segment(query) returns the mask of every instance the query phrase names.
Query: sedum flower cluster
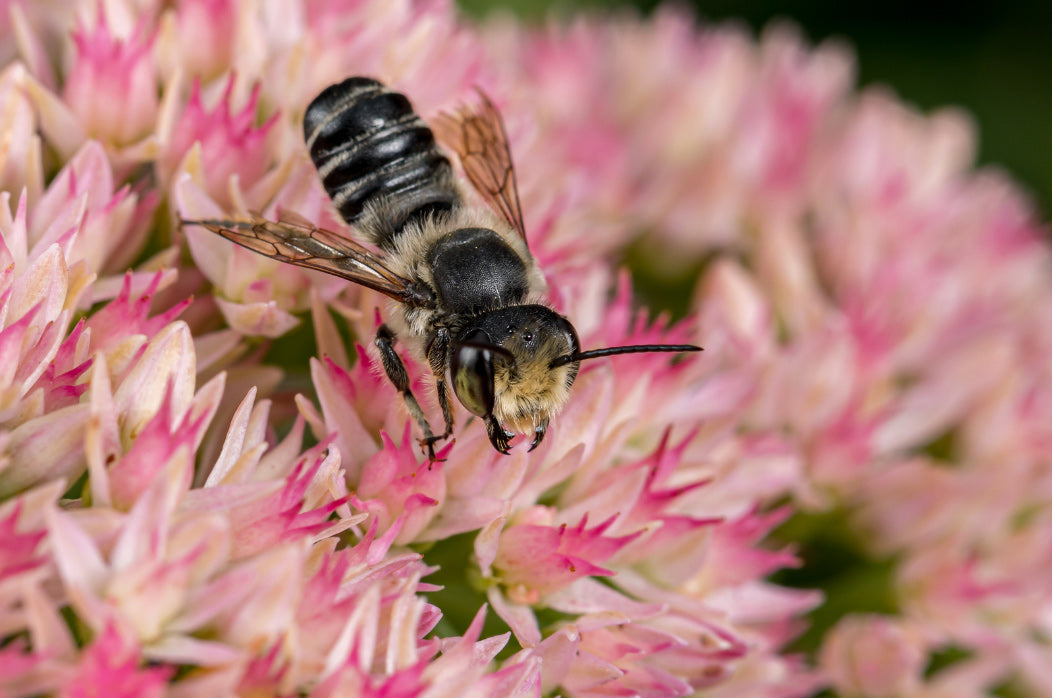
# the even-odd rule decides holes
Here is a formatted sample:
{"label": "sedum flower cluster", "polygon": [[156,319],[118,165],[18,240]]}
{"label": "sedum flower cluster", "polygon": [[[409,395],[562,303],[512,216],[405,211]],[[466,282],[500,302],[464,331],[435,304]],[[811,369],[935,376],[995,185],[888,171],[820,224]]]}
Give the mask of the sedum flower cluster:
{"label": "sedum flower cluster", "polygon": [[[1003,174],[972,170],[973,128],[959,112],[921,116],[881,91],[853,92],[851,56],[837,46],[810,47],[784,27],[756,38],[672,12],[530,30],[510,22],[467,25],[448,3],[434,0],[14,0],[0,18],[0,696],[515,696],[808,696],[828,686],[843,696],[990,696],[1003,689],[1044,696],[1051,685],[1052,511],[1049,245],[1029,203]],[[384,377],[369,342],[389,304],[377,293],[253,254],[182,220],[289,211],[349,235],[327,200],[301,140],[303,109],[322,88],[353,74],[374,76],[409,96],[425,119],[456,106],[481,86],[506,116],[531,249],[548,275],[552,304],[575,323],[585,347],[690,342],[706,347],[701,356],[628,355],[584,363],[569,403],[537,450],[495,454],[480,423],[458,407],[456,433],[433,464],[423,458],[398,393]],[[773,584],[771,575],[802,560],[767,536],[793,513],[838,510],[870,555],[890,560],[895,607],[883,615],[849,614],[828,631],[811,661],[792,646],[823,593]],[[639,309],[617,261],[631,247],[671,273],[700,269],[682,321],[654,320]],[[406,356],[415,394],[430,396],[425,363]]]}

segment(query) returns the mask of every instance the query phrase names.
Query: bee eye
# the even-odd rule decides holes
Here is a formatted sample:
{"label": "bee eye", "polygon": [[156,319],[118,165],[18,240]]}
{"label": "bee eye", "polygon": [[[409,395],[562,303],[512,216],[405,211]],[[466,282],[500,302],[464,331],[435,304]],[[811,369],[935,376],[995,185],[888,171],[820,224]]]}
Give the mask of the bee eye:
{"label": "bee eye", "polygon": [[494,407],[494,386],[493,351],[477,345],[488,343],[489,339],[484,332],[476,331],[463,338],[464,344],[458,344],[452,353],[450,367],[454,392],[466,409],[477,416],[484,417],[491,415]]}
{"label": "bee eye", "polygon": [[575,329],[565,318],[559,317],[557,321],[557,326],[562,332],[571,354],[578,352],[580,348],[578,337]]}

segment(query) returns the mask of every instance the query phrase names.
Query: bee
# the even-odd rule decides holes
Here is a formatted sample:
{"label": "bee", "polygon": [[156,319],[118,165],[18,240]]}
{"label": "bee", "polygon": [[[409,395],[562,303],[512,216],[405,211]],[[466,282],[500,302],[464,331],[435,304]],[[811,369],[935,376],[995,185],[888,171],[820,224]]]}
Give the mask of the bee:
{"label": "bee", "polygon": [[[502,118],[490,99],[479,90],[480,104],[438,117],[432,130],[414,111],[408,99],[368,77],[352,77],[321,92],[305,111],[303,127],[307,147],[324,187],[341,217],[380,252],[286,213],[276,222],[254,216],[247,220],[201,220],[182,223],[202,226],[238,244],[279,261],[332,274],[387,295],[399,304],[395,318],[379,327],[374,341],[387,377],[402,396],[409,413],[423,435],[419,443],[433,461],[435,444],[453,435],[454,419],[449,388],[467,411],[483,420],[491,446],[506,456],[515,433],[532,434],[531,451],[543,441],[551,418],[566,402],[582,361],[623,353],[699,351],[694,345],[634,345],[582,351],[574,326],[546,303],[546,282],[528,247],[513,164]],[[436,435],[412,390],[406,368],[394,346],[401,335],[427,360],[445,425]],[[449,160],[438,147],[439,140],[457,153],[464,173],[488,207],[466,204]]]}

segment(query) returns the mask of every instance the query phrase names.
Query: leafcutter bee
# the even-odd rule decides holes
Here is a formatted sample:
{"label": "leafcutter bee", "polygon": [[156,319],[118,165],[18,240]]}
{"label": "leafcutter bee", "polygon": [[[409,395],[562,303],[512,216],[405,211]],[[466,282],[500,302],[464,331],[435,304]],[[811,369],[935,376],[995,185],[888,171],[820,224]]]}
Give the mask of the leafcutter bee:
{"label": "leafcutter bee", "polygon": [[[396,317],[381,325],[374,340],[387,376],[403,397],[410,414],[422,433],[421,445],[434,460],[434,444],[452,435],[454,420],[449,385],[463,407],[483,420],[491,445],[505,455],[515,433],[532,434],[531,450],[543,441],[551,418],[566,402],[582,361],[622,353],[698,351],[694,345],[637,345],[582,351],[573,325],[545,302],[545,280],[528,248],[514,170],[502,119],[491,101],[481,91],[479,104],[437,118],[433,130],[416,114],[406,97],[367,77],[353,77],[324,90],[309,106],[304,117],[305,142],[324,186],[341,216],[378,251],[297,218],[191,221],[253,251],[290,264],[330,273],[387,295],[400,304]],[[406,368],[395,347],[398,335],[416,348],[430,367],[445,425],[436,435],[412,391]],[[489,207],[466,204],[449,161],[436,144],[436,130],[442,142],[458,154],[463,171]]]}

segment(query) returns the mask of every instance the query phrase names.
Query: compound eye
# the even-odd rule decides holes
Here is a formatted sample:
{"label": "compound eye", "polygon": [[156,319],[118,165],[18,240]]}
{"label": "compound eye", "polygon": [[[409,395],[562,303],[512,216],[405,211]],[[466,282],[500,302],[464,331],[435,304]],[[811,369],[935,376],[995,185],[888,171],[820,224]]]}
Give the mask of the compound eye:
{"label": "compound eye", "polygon": [[580,343],[575,329],[570,322],[563,317],[559,316],[556,321],[556,327],[562,332],[563,336],[569,347],[569,354],[575,354],[580,351]]}
{"label": "compound eye", "polygon": [[459,400],[468,411],[480,417],[486,417],[492,415],[494,404],[494,351],[479,345],[489,344],[489,337],[482,330],[476,330],[463,337],[454,347],[451,359],[451,374],[454,392]]}

